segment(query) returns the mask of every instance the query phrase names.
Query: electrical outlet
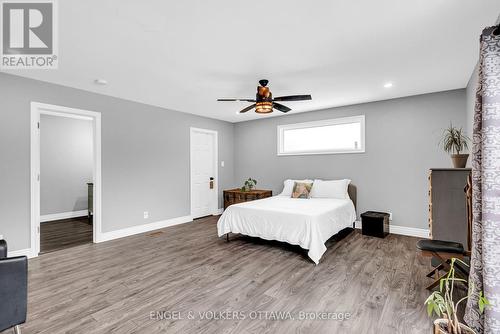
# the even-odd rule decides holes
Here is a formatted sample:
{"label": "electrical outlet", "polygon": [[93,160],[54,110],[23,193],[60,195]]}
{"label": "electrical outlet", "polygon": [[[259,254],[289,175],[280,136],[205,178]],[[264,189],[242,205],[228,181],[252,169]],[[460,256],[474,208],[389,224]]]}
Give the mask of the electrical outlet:
{"label": "electrical outlet", "polygon": [[148,219],[149,217],[149,212],[148,211],[144,211],[143,215],[144,217],[144,219]]}
{"label": "electrical outlet", "polygon": [[389,212],[389,220],[392,221],[393,220],[393,216],[392,212]]}
{"label": "electrical outlet", "polygon": [[225,162],[223,161],[221,161],[221,167],[225,167]]}

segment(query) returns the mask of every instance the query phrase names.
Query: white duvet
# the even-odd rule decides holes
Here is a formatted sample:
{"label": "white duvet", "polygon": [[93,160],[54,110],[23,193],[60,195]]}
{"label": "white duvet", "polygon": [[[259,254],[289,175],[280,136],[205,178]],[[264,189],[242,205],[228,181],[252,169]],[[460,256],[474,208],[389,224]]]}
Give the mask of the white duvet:
{"label": "white duvet", "polygon": [[227,208],[218,221],[217,227],[219,237],[229,232],[242,234],[269,240],[275,240],[297,245],[309,250],[308,255],[317,265],[326,250],[325,242],[331,237],[346,227],[351,227],[356,218],[355,207],[350,199],[312,198],[308,199],[296,199],[284,196],[276,196],[268,198],[232,205]]}

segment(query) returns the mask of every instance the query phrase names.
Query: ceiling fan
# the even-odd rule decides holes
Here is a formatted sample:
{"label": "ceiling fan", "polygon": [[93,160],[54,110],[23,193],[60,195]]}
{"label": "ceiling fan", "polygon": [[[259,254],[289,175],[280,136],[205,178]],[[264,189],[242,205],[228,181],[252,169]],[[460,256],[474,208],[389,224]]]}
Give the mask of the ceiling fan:
{"label": "ceiling fan", "polygon": [[268,80],[263,79],[259,81],[259,85],[257,89],[256,99],[244,99],[246,98],[238,99],[219,99],[216,101],[240,101],[253,102],[255,103],[241,110],[239,113],[245,113],[250,110],[254,108],[256,113],[265,114],[273,112],[273,109],[276,109],[284,113],[286,113],[291,110],[291,109],[284,105],[276,102],[279,101],[293,101],[312,100],[311,95],[298,95],[284,96],[273,98],[271,92],[267,86]]}

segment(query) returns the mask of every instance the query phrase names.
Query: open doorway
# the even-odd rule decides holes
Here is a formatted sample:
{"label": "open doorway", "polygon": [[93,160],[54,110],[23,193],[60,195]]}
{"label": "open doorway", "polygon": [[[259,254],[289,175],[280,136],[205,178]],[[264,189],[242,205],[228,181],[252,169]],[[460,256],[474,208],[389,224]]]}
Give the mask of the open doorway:
{"label": "open doorway", "polygon": [[96,242],[100,229],[100,114],[88,111],[51,105],[36,103],[32,103],[32,144],[31,148],[32,174],[31,186],[32,190],[32,243],[31,247],[34,257],[39,254],[72,247],[86,243]]}

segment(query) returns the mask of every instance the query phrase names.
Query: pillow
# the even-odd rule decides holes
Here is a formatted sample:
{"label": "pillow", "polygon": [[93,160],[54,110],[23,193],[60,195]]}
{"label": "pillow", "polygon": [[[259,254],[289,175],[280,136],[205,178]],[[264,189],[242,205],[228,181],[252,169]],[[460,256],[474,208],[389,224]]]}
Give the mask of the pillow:
{"label": "pillow", "polygon": [[291,197],[293,191],[294,183],[297,182],[302,182],[313,183],[313,180],[306,179],[304,180],[296,180],[288,179],[284,181],[284,186],[283,190],[280,194],[279,196],[282,196]]}
{"label": "pillow", "polygon": [[303,182],[295,182],[293,187],[293,191],[291,197],[294,198],[308,199],[310,198],[310,194],[313,183]]}
{"label": "pillow", "polygon": [[314,180],[314,181],[311,193],[311,198],[326,198],[345,199],[349,199],[348,190],[348,186],[352,180],[346,179],[340,180],[330,180],[326,181],[320,180]]}

